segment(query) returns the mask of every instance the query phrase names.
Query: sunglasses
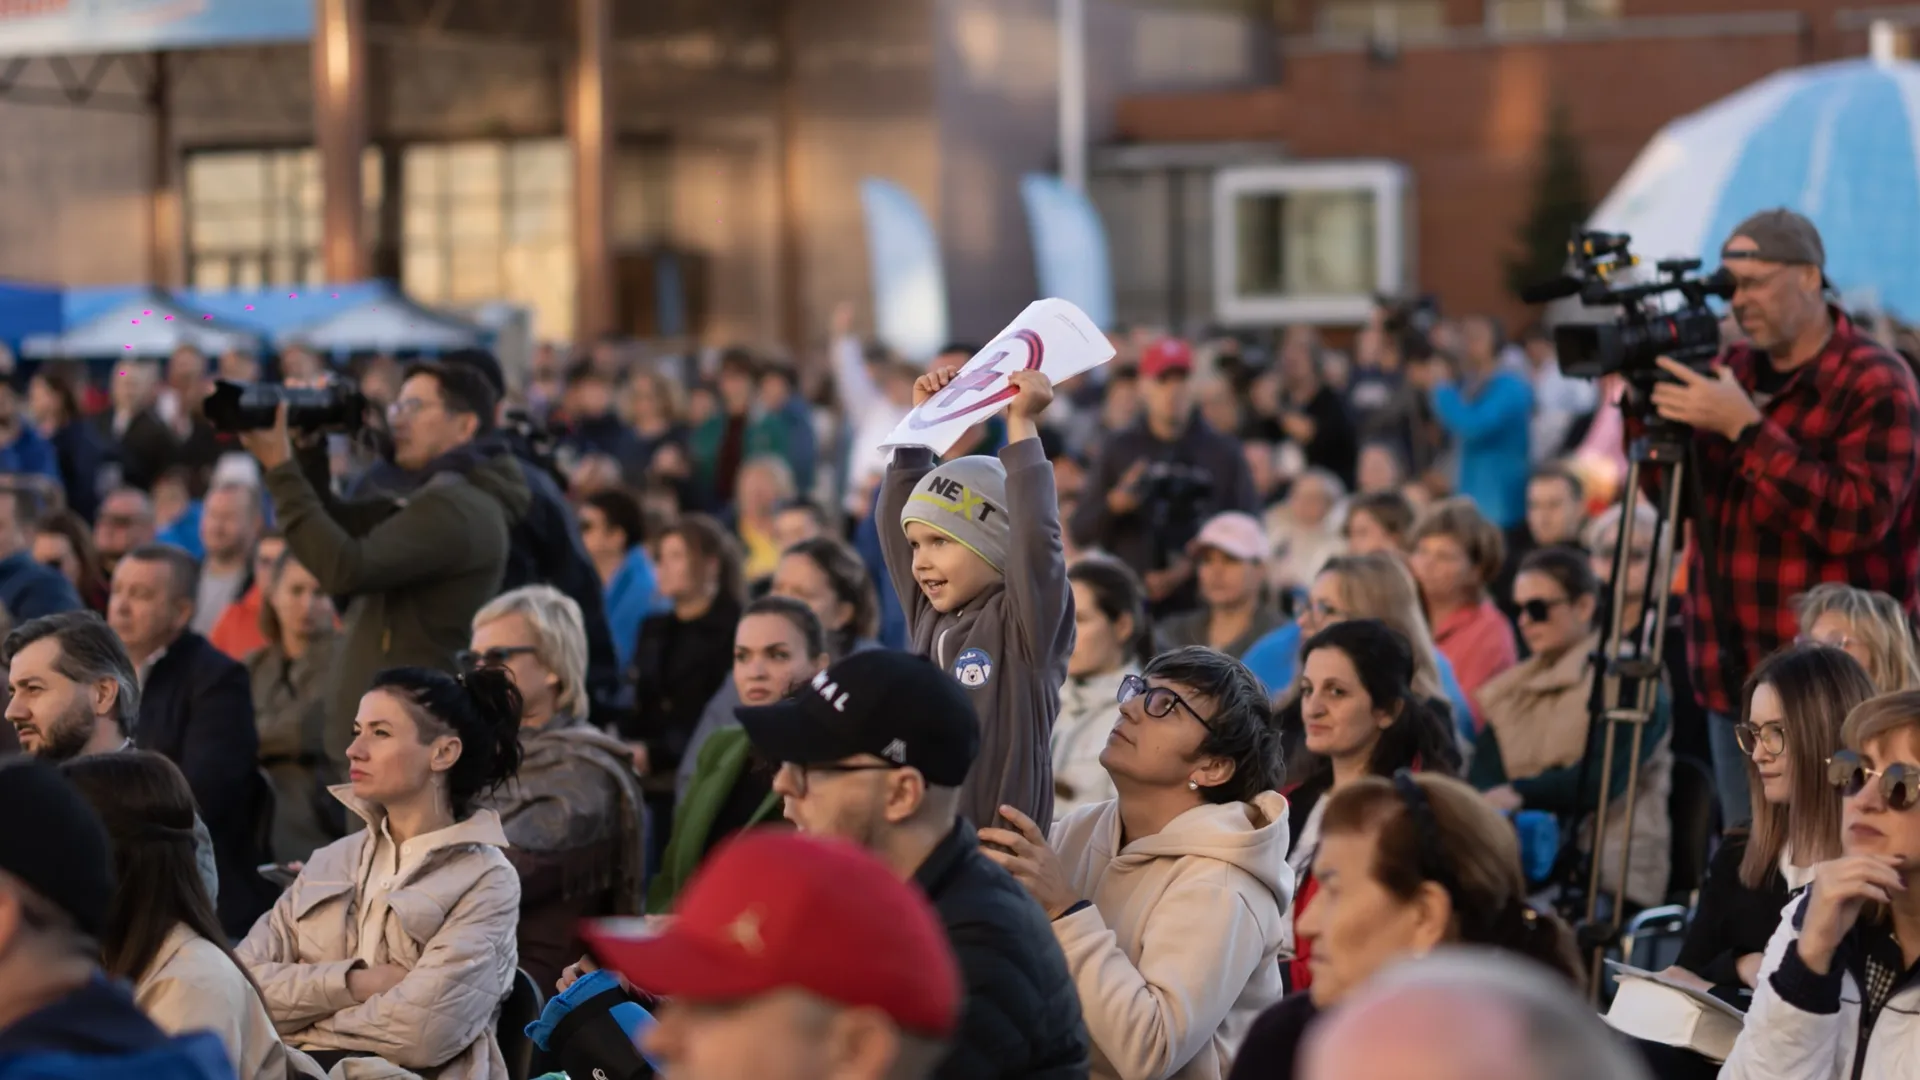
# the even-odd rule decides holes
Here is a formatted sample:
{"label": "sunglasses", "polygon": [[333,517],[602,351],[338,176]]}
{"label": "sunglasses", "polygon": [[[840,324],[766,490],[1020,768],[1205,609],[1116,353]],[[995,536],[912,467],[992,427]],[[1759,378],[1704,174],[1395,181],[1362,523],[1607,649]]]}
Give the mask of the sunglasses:
{"label": "sunglasses", "polygon": [[1546,600],[1537,598],[1518,604],[1518,614],[1527,621],[1537,623],[1545,622],[1555,608],[1570,602],[1564,599]]}
{"label": "sunglasses", "polygon": [[538,650],[532,646],[508,647],[503,646],[488,649],[483,651],[461,650],[454,655],[460,671],[469,672],[485,667],[505,667],[513,656],[533,654]]}
{"label": "sunglasses", "polygon": [[1868,769],[1858,755],[1851,751],[1840,751],[1827,760],[1828,781],[1848,799],[1862,792],[1871,778],[1879,780],[1879,789],[1889,808],[1895,811],[1905,811],[1920,803],[1920,769],[1901,763],[1890,764],[1883,770]]}
{"label": "sunglasses", "polygon": [[1116,703],[1123,705],[1137,698],[1143,699],[1143,711],[1150,717],[1158,719],[1168,717],[1176,707],[1182,708],[1205,728],[1212,730],[1208,719],[1202,716],[1176,692],[1169,688],[1150,685],[1143,676],[1136,675],[1123,676],[1116,695]]}
{"label": "sunglasses", "polygon": [[1771,723],[1757,727],[1750,723],[1740,723],[1734,727],[1736,742],[1742,753],[1751,756],[1757,748],[1763,748],[1771,755],[1779,755],[1785,752],[1786,742],[1784,727],[1779,724]]}

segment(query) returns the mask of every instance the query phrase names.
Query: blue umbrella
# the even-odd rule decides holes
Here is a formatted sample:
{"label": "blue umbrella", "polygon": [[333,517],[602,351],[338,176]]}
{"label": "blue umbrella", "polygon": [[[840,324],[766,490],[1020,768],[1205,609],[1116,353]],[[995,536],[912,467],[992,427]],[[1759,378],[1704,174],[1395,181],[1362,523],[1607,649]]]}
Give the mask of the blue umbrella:
{"label": "blue umbrella", "polygon": [[1912,318],[1920,317],[1920,261],[1914,254],[1920,223],[1920,63],[1852,59],[1779,72],[1701,110],[1669,123],[1649,144],[1590,219],[1592,228],[1632,233],[1636,252],[1649,259],[1691,255],[1716,266],[1718,249],[1739,222],[1755,211],[1783,205],[1807,215],[1822,232],[1829,277],[1845,294],[1874,299],[1882,308]]}

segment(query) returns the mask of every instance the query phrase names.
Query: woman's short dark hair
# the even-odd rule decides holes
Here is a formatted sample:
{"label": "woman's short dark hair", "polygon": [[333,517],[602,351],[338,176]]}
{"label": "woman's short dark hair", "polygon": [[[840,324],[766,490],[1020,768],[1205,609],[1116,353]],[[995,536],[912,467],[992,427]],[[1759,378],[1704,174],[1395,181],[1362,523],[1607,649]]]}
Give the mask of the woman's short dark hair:
{"label": "woman's short dark hair", "polygon": [[742,620],[752,615],[769,615],[785,619],[801,633],[806,654],[809,659],[816,657],[827,651],[826,632],[817,615],[802,601],[786,596],[765,596],[750,602],[742,612]]}
{"label": "woman's short dark hair", "polygon": [[135,983],[145,974],[174,927],[181,924],[222,951],[251,983],[252,977],[231,950],[199,870],[194,829],[195,805],[189,785],[178,768],[168,758],[147,750],[83,756],[61,765],[62,771],[100,817],[111,841],[117,889],[111,899],[101,942],[101,963],[109,975]]}
{"label": "woman's short dark hair", "polygon": [[622,531],[628,552],[647,540],[646,520],[638,499],[626,488],[613,488],[593,493],[584,499],[584,504],[598,510],[606,520],[609,527]]}
{"label": "woman's short dark hair", "polygon": [[1364,512],[1380,525],[1382,529],[1398,539],[1404,544],[1412,529],[1416,519],[1416,511],[1405,495],[1398,491],[1359,493],[1348,501],[1347,520],[1355,514]]}
{"label": "woman's short dark hair", "polygon": [[737,603],[744,598],[744,584],[742,580],[742,555],[738,544],[728,530],[712,517],[704,514],[688,514],[681,517],[662,532],[661,539],[678,536],[687,547],[696,566],[710,559],[716,561],[719,593]]}
{"label": "woman's short dark hair", "polygon": [[1571,602],[1598,594],[1599,584],[1588,556],[1574,549],[1563,546],[1553,546],[1529,552],[1520,562],[1516,573],[1539,573],[1554,580]]}
{"label": "woman's short dark hair", "polygon": [[506,668],[482,667],[455,677],[437,670],[418,667],[389,668],[376,673],[369,691],[388,691],[411,705],[423,744],[441,735],[453,734],[461,740],[461,754],[447,775],[449,796],[456,819],[463,819],[471,813],[474,797],[497,788],[516,773],[522,757],[519,733],[523,701],[511,674]]}
{"label": "woman's short dark hair", "polygon": [[820,570],[838,600],[851,605],[852,615],[845,627],[828,629],[828,652],[836,660],[845,656],[859,640],[876,636],[879,618],[879,605],[874,583],[865,562],[853,548],[844,541],[832,536],[820,536],[801,541],[788,548],[783,556],[800,556],[808,559]]}
{"label": "woman's short dark hair", "polygon": [[1068,582],[1085,585],[1090,591],[1101,614],[1110,622],[1117,622],[1122,616],[1131,618],[1132,638],[1121,644],[1136,661],[1144,665],[1152,659],[1152,637],[1145,605],[1145,589],[1131,568],[1117,560],[1096,555],[1082,558],[1069,567]]}
{"label": "woman's short dark hair", "polygon": [[107,593],[109,585],[98,551],[93,542],[92,531],[83,518],[71,509],[63,508],[41,516],[35,527],[36,532],[65,538],[78,559],[80,570],[78,588],[83,602]]}
{"label": "woman's short dark hair", "polygon": [[1190,646],[1167,651],[1153,658],[1144,668],[1143,677],[1167,680],[1189,688],[1213,701],[1213,714],[1207,722],[1208,733],[1197,751],[1201,756],[1225,758],[1234,761],[1234,774],[1223,784],[1198,789],[1208,803],[1250,802],[1255,795],[1278,789],[1284,772],[1279,739],[1268,695],[1259,680],[1240,662],[1230,655],[1200,646]]}
{"label": "woman's short dark hair", "polygon": [[[1368,773],[1384,777],[1403,767],[1459,775],[1462,757],[1450,717],[1413,691],[1414,658],[1411,646],[1402,635],[1377,619],[1350,619],[1326,627],[1303,644],[1299,663],[1303,673],[1310,654],[1326,648],[1341,651],[1349,659],[1375,708],[1395,718],[1381,733],[1369,758]],[[1331,762],[1322,758],[1308,784],[1320,778],[1331,784]]]}

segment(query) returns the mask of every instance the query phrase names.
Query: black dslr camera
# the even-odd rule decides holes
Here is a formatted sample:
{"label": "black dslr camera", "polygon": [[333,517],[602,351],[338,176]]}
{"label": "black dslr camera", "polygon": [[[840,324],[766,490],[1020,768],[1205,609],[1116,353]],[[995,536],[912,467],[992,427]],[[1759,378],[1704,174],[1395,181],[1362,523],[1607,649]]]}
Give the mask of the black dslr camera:
{"label": "black dslr camera", "polygon": [[[1591,380],[1618,373],[1639,390],[1649,389],[1661,373],[1655,361],[1662,355],[1699,369],[1720,352],[1719,316],[1705,303],[1709,295],[1729,299],[1735,290],[1732,276],[1724,267],[1705,278],[1693,275],[1702,264],[1699,259],[1672,259],[1655,264],[1662,278],[1649,283],[1616,287],[1610,278],[1640,261],[1629,251],[1630,235],[1580,230],[1570,244],[1573,273],[1526,289],[1521,299],[1534,305],[1576,294],[1585,307],[1620,307],[1622,315],[1612,323],[1561,325],[1555,329],[1555,346],[1563,374]],[[1675,311],[1653,303],[1654,298],[1678,292],[1683,302]]]}
{"label": "black dslr camera", "polygon": [[288,407],[288,427],[293,430],[312,432],[324,430],[354,432],[364,426],[367,400],[354,383],[337,381],[320,388],[294,388],[272,383],[245,383],[217,379],[213,392],[204,400],[203,411],[210,425],[218,432],[229,433],[268,429],[275,425],[278,407],[284,402]]}

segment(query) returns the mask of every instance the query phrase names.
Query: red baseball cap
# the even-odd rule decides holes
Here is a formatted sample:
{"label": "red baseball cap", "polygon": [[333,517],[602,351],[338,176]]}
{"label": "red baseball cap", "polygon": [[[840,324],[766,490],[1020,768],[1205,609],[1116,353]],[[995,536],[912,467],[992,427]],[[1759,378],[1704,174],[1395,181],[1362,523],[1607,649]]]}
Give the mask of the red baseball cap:
{"label": "red baseball cap", "polygon": [[1192,353],[1187,343],[1177,337],[1163,337],[1155,341],[1145,349],[1141,357],[1140,368],[1142,376],[1148,379],[1156,379],[1164,374],[1175,371],[1190,372],[1193,366]]}
{"label": "red baseball cap", "polygon": [[665,931],[650,936],[635,931],[637,920],[603,920],[587,924],[582,936],[600,962],[649,995],[705,1002],[739,1001],[784,988],[800,989],[842,1006],[875,1008],[889,1015],[902,1029],[933,1038],[948,1038],[958,1025],[962,981],[942,923],[925,897],[870,853],[843,842],[768,830],[745,831],[715,850],[688,883]]}

